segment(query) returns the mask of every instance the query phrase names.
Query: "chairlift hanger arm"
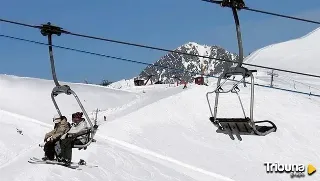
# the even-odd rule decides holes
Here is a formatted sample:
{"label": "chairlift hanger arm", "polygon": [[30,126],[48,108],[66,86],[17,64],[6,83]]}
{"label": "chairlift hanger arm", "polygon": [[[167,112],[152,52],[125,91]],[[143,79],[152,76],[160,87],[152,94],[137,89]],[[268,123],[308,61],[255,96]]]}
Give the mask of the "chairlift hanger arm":
{"label": "chairlift hanger arm", "polygon": [[240,23],[238,15],[237,10],[241,10],[241,9],[245,8],[245,4],[243,0],[224,0],[220,1],[210,0],[201,0],[204,1],[219,4],[223,7],[230,7],[232,10],[234,19],[236,26],[237,38],[238,42],[239,56],[237,67],[241,67],[243,62],[243,58],[244,56],[243,51],[242,38],[241,34]]}
{"label": "chairlift hanger arm", "polygon": [[238,16],[237,10],[236,7],[232,7],[232,10],[236,26],[237,37],[239,50],[239,58],[237,67],[241,67],[243,62],[243,56],[244,58],[243,50],[242,39],[240,26],[240,22]]}
{"label": "chairlift hanger arm", "polygon": [[53,53],[52,42],[52,35],[56,35],[60,36],[63,30],[59,27],[51,25],[51,23],[49,22],[46,24],[42,24],[44,25],[37,27],[41,29],[41,34],[48,37],[48,44],[49,52],[51,67],[52,74],[54,82],[57,88],[61,86],[58,81],[57,78],[55,68]]}

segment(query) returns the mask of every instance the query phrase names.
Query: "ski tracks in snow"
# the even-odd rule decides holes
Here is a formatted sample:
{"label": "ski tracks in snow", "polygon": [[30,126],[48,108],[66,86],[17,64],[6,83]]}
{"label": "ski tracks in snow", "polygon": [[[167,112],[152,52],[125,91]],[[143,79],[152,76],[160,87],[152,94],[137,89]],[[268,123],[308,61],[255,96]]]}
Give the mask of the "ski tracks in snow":
{"label": "ski tracks in snow", "polygon": [[[141,156],[157,162],[162,161],[164,161],[171,164],[171,166],[175,165],[174,168],[180,170],[177,166],[185,168],[189,170],[190,171],[196,172],[221,180],[230,181],[234,181],[233,179],[226,177],[222,175],[211,172],[182,162],[172,158],[151,151],[146,149],[141,148],[135,145],[113,138],[105,136],[97,135],[101,138],[105,139],[106,141],[115,145],[121,146],[123,148],[133,153],[135,153]],[[192,173],[191,174],[195,176],[195,175],[196,174]]]}
{"label": "ski tracks in snow", "polygon": [[[37,124],[41,126],[47,127],[48,128],[52,127],[51,125],[47,124],[44,123],[34,119],[21,115],[9,112],[4,110],[0,110],[0,114],[2,118],[2,114],[5,114],[9,116],[17,118],[19,121],[24,120]],[[5,162],[0,165],[0,169],[4,168],[5,167],[19,159],[19,158],[24,156],[39,146],[37,145],[33,145],[35,146],[30,146],[26,148],[23,149],[16,154],[14,156],[12,159]]]}
{"label": "ski tracks in snow", "polygon": [[113,120],[121,113],[125,110],[134,105],[140,102],[141,102],[142,98],[142,96],[140,95],[136,95],[136,99],[135,99],[132,101],[128,103],[118,107],[105,109],[98,111],[105,116],[106,116],[107,120],[105,121],[109,122]]}
{"label": "ski tracks in snow", "polygon": [[157,93],[159,92],[153,92],[150,94],[157,94],[159,95],[154,98],[155,97],[150,96],[149,93],[137,94],[135,99],[128,103],[118,107],[100,110],[100,114],[104,115],[108,119],[105,121],[109,122],[113,121],[121,117],[125,116],[146,106],[175,95],[183,91],[181,88],[176,87],[169,90],[164,89],[162,93],[160,94]]}
{"label": "ski tracks in snow", "polygon": [[24,149],[17,154],[15,156],[13,159],[9,160],[1,165],[0,166],[0,170],[5,167],[9,165],[17,160],[21,157],[26,155],[26,154],[30,152],[38,146],[31,146],[29,147]]}
{"label": "ski tracks in snow", "polygon": [[[123,141],[110,137],[105,136],[98,133],[95,135],[103,139],[101,140],[124,149],[132,153],[150,160],[161,164],[185,174],[190,176],[198,180],[212,180],[213,177],[215,180],[234,181],[233,179],[224,176],[219,174],[215,173],[184,163],[180,161],[151,151]],[[50,129],[51,125],[41,122],[35,119],[29,118],[25,116],[13,113],[7,111],[1,110],[1,112],[9,115],[15,117],[41,125]],[[18,154],[15,158],[0,166],[0,169],[5,167],[19,159],[20,157],[25,155],[37,147],[33,146],[26,149]],[[107,174],[107,171],[102,168],[101,167],[101,171]]]}

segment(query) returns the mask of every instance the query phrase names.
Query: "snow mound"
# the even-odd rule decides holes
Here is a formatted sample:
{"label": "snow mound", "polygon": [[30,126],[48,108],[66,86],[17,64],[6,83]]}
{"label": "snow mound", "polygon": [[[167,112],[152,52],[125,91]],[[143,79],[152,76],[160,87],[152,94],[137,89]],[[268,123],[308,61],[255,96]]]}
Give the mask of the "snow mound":
{"label": "snow mound", "polygon": [[243,60],[247,63],[249,63],[264,66],[274,67],[282,69],[286,69],[294,71],[307,73],[312,74],[320,75],[319,66],[319,62],[316,58],[320,57],[320,53],[317,47],[320,46],[320,27],[314,31],[303,37],[296,39],[288,41],[267,46],[254,52]]}
{"label": "snow mound", "polygon": [[126,90],[131,88],[135,86],[134,83],[134,79],[128,79],[130,80],[125,79],[122,79],[122,80],[115,82],[107,86],[107,87],[111,88],[116,89]]}
{"label": "snow mound", "polygon": [[[257,50],[245,58],[244,62],[246,63],[269,67],[304,73],[316,75],[320,75],[319,67],[320,65],[319,61],[317,60],[320,55],[317,47],[320,46],[320,28],[318,28],[304,36],[300,38],[295,39],[288,41],[270,45]],[[277,71],[273,72],[278,75],[274,77],[275,85],[286,85],[281,88],[286,88],[298,91],[309,92],[316,94],[320,94],[320,79],[313,77],[295,74]],[[259,71],[257,78],[268,82],[269,86],[271,81],[271,75],[267,75],[272,71],[266,69],[248,66],[249,69],[255,69]],[[281,82],[280,84],[277,82]]]}
{"label": "snow mound", "polygon": [[[52,116],[57,113],[50,97],[54,85],[53,80],[44,80],[32,78],[22,78],[14,76],[0,75],[0,109],[11,112],[23,115],[40,120],[47,123],[52,123]],[[94,85],[86,84],[74,84],[68,84],[77,94],[84,107],[88,112],[89,116],[93,116],[93,114],[96,109],[101,110],[118,107],[126,104],[137,99],[137,94]],[[81,110],[75,98],[71,95],[60,94],[56,99],[62,113],[68,117],[73,113]],[[67,84],[64,82],[60,82],[61,85]]]}

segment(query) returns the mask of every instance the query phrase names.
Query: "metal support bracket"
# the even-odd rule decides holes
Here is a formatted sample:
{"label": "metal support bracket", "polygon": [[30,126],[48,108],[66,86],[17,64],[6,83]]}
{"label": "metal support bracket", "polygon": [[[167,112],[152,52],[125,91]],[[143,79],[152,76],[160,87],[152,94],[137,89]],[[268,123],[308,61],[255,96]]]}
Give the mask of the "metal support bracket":
{"label": "metal support bracket", "polygon": [[63,93],[68,95],[72,94],[72,92],[71,88],[67,85],[63,85],[61,86],[57,86],[53,88],[52,92],[54,96],[56,96],[60,94],[64,94]]}

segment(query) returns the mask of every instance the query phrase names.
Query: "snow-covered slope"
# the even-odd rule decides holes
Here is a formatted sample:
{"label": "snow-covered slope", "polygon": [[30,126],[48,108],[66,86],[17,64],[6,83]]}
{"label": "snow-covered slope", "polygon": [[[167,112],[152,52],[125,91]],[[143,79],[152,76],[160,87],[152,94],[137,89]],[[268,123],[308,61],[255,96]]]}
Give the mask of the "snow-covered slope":
{"label": "snow-covered slope", "polygon": [[283,69],[289,69],[295,71],[303,72],[311,74],[319,74],[319,67],[316,65],[319,65],[318,57],[320,57],[320,53],[318,49],[320,37],[320,28],[300,38],[288,41],[267,46],[254,52],[249,56],[245,58],[246,63],[258,64],[259,65],[275,67]]}
{"label": "snow-covered slope", "polygon": [[[0,132],[0,169],[1,181],[10,181],[14,180],[21,181],[35,180],[36,181],[52,180],[59,181],[69,181],[75,180],[79,181],[96,180],[117,180],[121,181],[132,180],[138,180],[145,181],[154,180],[158,181],[167,180],[185,180],[190,181],[195,180],[184,174],[156,162],[151,159],[147,159],[137,154],[130,150],[125,149],[120,145],[97,137],[98,142],[92,145],[85,151],[79,151],[75,149],[73,152],[73,160],[78,161],[80,158],[85,160],[88,165],[98,165],[98,167],[82,167],[82,170],[72,170],[65,167],[54,165],[33,165],[26,162],[31,156],[39,157],[43,155],[43,151],[38,147],[39,141],[43,139],[43,135],[50,129],[41,123],[27,118],[22,118],[18,115],[1,111],[1,118],[0,122],[1,128],[5,130]],[[16,126],[23,131],[23,135],[16,133]]]}
{"label": "snow-covered slope", "polygon": [[[56,112],[50,96],[54,85],[53,80],[45,80],[30,78],[23,78],[12,76],[0,75],[0,109],[23,115],[40,120],[47,123],[51,123],[52,117]],[[70,86],[77,94],[87,111],[91,113],[97,109],[102,110],[119,107],[137,99],[138,95],[130,92],[118,90],[87,84],[71,84]],[[57,102],[63,114],[67,116],[71,115],[74,111],[80,111],[80,108],[74,97],[62,94],[56,97]],[[66,83],[62,82],[59,84],[63,85]]]}
{"label": "snow-covered slope", "polygon": [[115,89],[119,89],[124,90],[133,88],[135,86],[134,83],[134,79],[123,79],[118,81],[111,83],[113,84],[108,85],[107,87]]}
{"label": "snow-covered slope", "polygon": [[[312,164],[319,168],[320,163],[319,158],[320,125],[319,120],[320,99],[266,88],[257,87],[256,92],[254,117],[258,120],[268,119],[274,122],[278,127],[278,131],[264,137],[252,136],[243,136],[243,142],[230,140],[229,136],[215,133],[215,128],[208,119],[210,115],[205,96],[206,91],[212,91],[213,87],[191,85],[186,89],[164,85],[155,85],[121,90],[89,85],[71,84],[81,99],[85,99],[84,106],[88,109],[100,108],[99,117],[100,128],[95,138],[97,142],[91,144],[87,150],[74,150],[73,160],[77,161],[81,158],[85,160],[90,164],[99,166],[93,168],[85,167],[80,171],[54,165],[32,165],[26,162],[31,156],[42,157],[43,151],[37,145],[42,142],[44,134],[52,128],[51,116],[56,113],[50,98],[50,92],[54,84],[45,80],[7,76],[1,76],[0,126],[2,130],[0,134],[0,170],[1,180],[7,181],[16,180],[77,180],[81,181],[92,180],[162,180],[214,180],[237,180],[241,181],[262,180],[291,180],[290,174],[267,174],[264,163],[268,162],[288,164]],[[242,113],[236,96],[221,96],[219,114],[226,116],[238,116]],[[76,110],[77,105],[72,103],[73,99],[64,98],[58,100],[68,113]],[[241,85],[241,96],[246,109],[248,111],[249,88],[244,89]],[[310,176],[306,175],[303,180],[320,180],[319,173]],[[107,115],[107,122],[102,121],[102,115]],[[17,129],[22,131],[23,135],[18,133]]]}
{"label": "snow-covered slope", "polygon": [[[1,180],[27,180],[25,179],[46,180],[52,178],[55,180],[89,180],[130,180],[130,178],[138,178],[148,180],[155,178],[155,180],[169,180],[173,179],[184,180],[193,180],[193,179],[153,161],[140,156],[130,151],[124,150],[120,144],[114,145],[103,140],[99,134],[104,135],[100,131],[96,139],[99,140],[97,144],[93,144],[85,151],[74,150],[74,160],[85,159],[90,165],[99,162],[99,168],[82,172],[75,172],[62,167],[49,165],[30,165],[27,161],[31,156],[42,157],[44,152],[37,145],[42,142],[44,134],[52,129],[52,116],[56,113],[51,100],[50,95],[53,85],[52,81],[30,78],[23,78],[12,76],[1,75],[0,80],[1,90],[0,101],[0,123],[2,130],[0,134],[0,170]],[[98,116],[98,124],[104,124],[102,116],[107,115],[107,122],[112,122],[113,120],[145,106],[164,97],[178,93],[183,90],[178,87],[165,87],[158,89],[145,91],[145,93],[134,91],[124,91],[91,85],[73,84],[69,84],[72,89],[76,91],[83,103],[85,108],[89,111],[97,108],[100,110]],[[70,114],[75,111],[79,111],[78,105],[72,96],[58,95],[57,99],[63,113],[70,119]],[[157,93],[158,96],[152,96],[152,92]],[[22,131],[21,135],[18,131]]]}
{"label": "snow-covered slope", "polygon": [[[320,57],[320,53],[318,49],[320,45],[320,28],[319,28],[300,38],[288,41],[267,46],[260,49],[254,52],[244,60],[247,63],[258,65],[271,67],[288,70],[310,74],[320,75],[319,65],[320,65],[318,58]],[[319,78],[313,78],[305,76],[280,72],[274,72],[279,74],[281,78],[287,80],[285,81],[290,81],[289,77],[294,80],[296,80],[318,88],[320,88],[320,83]],[[258,68],[259,71],[266,72],[270,70],[262,69]]]}
{"label": "snow-covered slope", "polygon": [[[255,116],[256,120],[272,120],[278,127],[278,131],[269,135],[264,137],[248,136],[243,136],[243,142],[233,141],[226,135],[219,134],[215,133],[215,129],[208,119],[210,114],[206,103],[205,94],[210,88],[197,86],[187,91],[170,98],[159,101],[142,109],[124,117],[102,128],[106,134],[111,137],[120,138],[135,145],[183,162],[183,164],[176,164],[180,166],[184,165],[191,165],[205,175],[212,173],[223,175],[233,179],[246,181],[251,180],[290,180],[289,174],[266,174],[265,162],[299,164],[310,164],[320,165],[320,156],[317,151],[320,147],[316,146],[320,139],[320,129],[319,99],[310,99],[306,96],[298,95],[276,90],[272,90],[258,87],[256,90],[256,103]],[[230,117],[236,117],[242,113],[236,96],[227,97],[223,96],[220,102],[220,115]],[[244,105],[248,105],[248,96],[248,90],[242,89]],[[306,180],[316,180],[320,177],[318,176],[306,178]],[[133,116],[137,119],[133,125],[131,121]],[[119,127],[127,127],[123,130],[117,131]],[[210,99],[214,102],[214,96]],[[212,176],[210,180],[216,180]],[[246,110],[248,114],[248,106]],[[175,164],[172,160],[171,164]]]}

